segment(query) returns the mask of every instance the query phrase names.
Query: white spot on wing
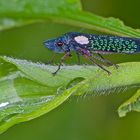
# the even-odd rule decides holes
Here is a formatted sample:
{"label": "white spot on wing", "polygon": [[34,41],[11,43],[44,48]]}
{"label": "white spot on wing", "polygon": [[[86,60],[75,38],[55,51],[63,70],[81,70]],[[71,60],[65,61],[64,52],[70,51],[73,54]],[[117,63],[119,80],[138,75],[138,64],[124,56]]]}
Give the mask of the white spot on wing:
{"label": "white spot on wing", "polygon": [[82,45],[90,43],[89,42],[89,41],[87,37],[83,36],[78,36],[73,39],[78,43]]}

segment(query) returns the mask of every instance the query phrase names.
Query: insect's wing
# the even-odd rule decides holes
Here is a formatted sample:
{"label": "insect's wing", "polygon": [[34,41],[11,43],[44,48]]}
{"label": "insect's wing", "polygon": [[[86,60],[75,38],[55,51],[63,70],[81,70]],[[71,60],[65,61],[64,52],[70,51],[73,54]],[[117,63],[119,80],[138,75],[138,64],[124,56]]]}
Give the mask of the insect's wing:
{"label": "insect's wing", "polygon": [[91,51],[95,52],[106,53],[131,53],[140,52],[140,39],[134,38],[123,37],[113,36],[105,36],[95,35],[91,35],[90,38],[90,42],[89,49],[90,47]]}

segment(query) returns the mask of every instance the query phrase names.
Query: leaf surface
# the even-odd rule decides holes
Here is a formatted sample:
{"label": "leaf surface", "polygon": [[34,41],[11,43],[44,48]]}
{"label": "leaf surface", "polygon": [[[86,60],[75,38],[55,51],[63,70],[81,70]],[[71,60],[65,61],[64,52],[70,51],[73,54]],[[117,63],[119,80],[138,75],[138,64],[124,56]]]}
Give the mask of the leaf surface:
{"label": "leaf surface", "polygon": [[[104,18],[100,16],[82,10],[82,5],[80,1],[81,0],[61,0],[57,3],[56,0],[35,0],[37,1],[32,0],[28,1],[29,0],[9,0],[1,0],[0,3],[1,7],[0,8],[0,26],[1,30],[16,26],[23,25],[28,25],[24,23],[28,23],[31,24],[30,19],[32,22],[45,21],[49,19],[55,22],[60,23],[67,24],[87,29],[91,29],[95,31],[100,31],[98,32],[104,33],[123,36],[138,37],[140,37],[140,31],[124,25],[123,22],[118,19],[116,19],[112,17],[108,18]],[[5,23],[5,19],[9,21]],[[20,20],[20,25],[19,23]]]}
{"label": "leaf surface", "polygon": [[40,116],[50,111],[58,106],[68,99],[71,95],[94,94],[96,93],[101,94],[107,94],[114,89],[133,86],[140,86],[140,73],[139,71],[140,67],[140,63],[138,62],[120,64],[120,68],[117,70],[112,67],[108,68],[112,72],[112,76],[108,76],[105,72],[96,67],[92,66],[64,66],[60,72],[55,76],[52,75],[52,73],[58,66],[53,66],[30,62],[25,60],[21,60],[15,59],[8,57],[0,57],[0,111],[1,109],[0,118],[0,132],[3,132],[13,125],[22,122],[27,121]]}

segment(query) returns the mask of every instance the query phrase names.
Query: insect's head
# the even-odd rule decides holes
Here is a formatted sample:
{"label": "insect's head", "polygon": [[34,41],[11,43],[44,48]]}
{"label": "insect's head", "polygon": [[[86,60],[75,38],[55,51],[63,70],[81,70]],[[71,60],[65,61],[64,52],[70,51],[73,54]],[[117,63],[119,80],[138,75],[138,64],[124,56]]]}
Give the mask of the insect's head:
{"label": "insect's head", "polygon": [[76,47],[88,45],[89,41],[88,39],[88,35],[81,33],[73,32],[69,32],[57,38],[48,40],[44,42],[45,47],[46,47],[51,50],[57,53],[63,53],[71,50],[72,51],[76,51],[77,48]]}
{"label": "insect's head", "polygon": [[64,35],[60,36],[60,37],[48,40],[47,39],[44,43],[45,47],[46,47],[51,50],[57,53],[63,53],[69,51],[69,40],[70,42],[69,36],[65,35]]}

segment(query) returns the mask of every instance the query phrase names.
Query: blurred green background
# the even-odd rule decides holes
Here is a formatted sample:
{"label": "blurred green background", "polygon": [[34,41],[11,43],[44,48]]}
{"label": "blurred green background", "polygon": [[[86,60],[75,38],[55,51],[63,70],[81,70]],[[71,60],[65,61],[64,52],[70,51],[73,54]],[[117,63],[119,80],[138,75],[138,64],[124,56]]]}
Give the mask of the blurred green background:
{"label": "blurred green background", "polygon": [[[116,113],[117,108],[121,103],[135,92],[135,90],[131,89],[122,94],[121,92],[117,94],[111,94],[107,96],[101,96],[97,97],[91,96],[73,97],[62,105],[45,115],[41,117],[28,122],[22,123],[11,128],[0,136],[0,140],[37,140],[39,139],[44,140],[48,139],[49,140],[94,140],[109,140],[140,139],[140,135],[139,131],[140,127],[140,113],[131,113],[124,118],[119,118],[117,112]],[[75,31],[95,33],[95,32],[76,27],[59,24],[48,20],[47,22],[43,23],[38,23],[26,26],[21,28],[17,28],[0,32],[0,54],[5,55],[12,56],[18,58],[31,60],[35,62],[47,62],[51,57],[52,53],[51,51],[49,56],[47,52],[48,50],[43,47],[42,42],[46,39],[58,36],[63,33],[71,31]],[[83,5],[84,9],[105,17],[110,17],[110,16],[122,19],[126,25],[131,26],[135,28],[140,28],[140,15],[138,11],[139,9],[140,1],[138,0],[129,1],[125,0],[82,0]],[[139,53],[136,55],[110,55],[105,57],[116,63],[131,61],[139,61],[140,59]],[[76,59],[74,58],[66,62],[74,64]],[[57,55],[56,64],[61,56],[62,55]]]}

